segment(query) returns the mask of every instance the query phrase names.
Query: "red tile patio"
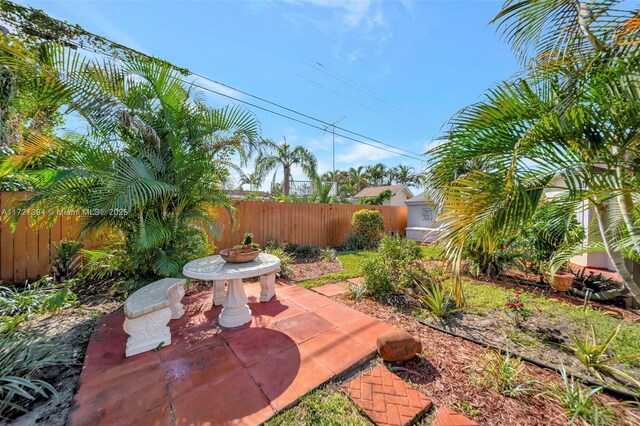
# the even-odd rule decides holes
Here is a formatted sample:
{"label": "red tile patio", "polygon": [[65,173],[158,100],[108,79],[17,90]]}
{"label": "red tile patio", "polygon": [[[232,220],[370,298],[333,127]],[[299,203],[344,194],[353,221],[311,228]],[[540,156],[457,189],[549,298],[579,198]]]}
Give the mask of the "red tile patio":
{"label": "red tile patio", "polygon": [[342,294],[346,293],[347,289],[346,286],[348,285],[345,283],[330,283],[332,284],[321,285],[323,286],[314,287],[312,290],[325,296],[331,297]]}
{"label": "red tile patio", "polygon": [[432,426],[479,426],[479,424],[475,422],[460,414],[446,406],[443,406],[438,409]]}
{"label": "red tile patio", "polygon": [[181,319],[171,321],[172,345],[125,359],[124,350],[127,337],[122,328],[124,316],[121,311],[103,316],[99,321],[88,347],[79,386],[69,420],[69,425],[185,425],[258,424],[272,417],[276,412],[292,405],[302,396],[320,385],[371,358],[375,353],[375,340],[379,332],[389,330],[390,326],[318,294],[295,285],[278,281],[276,291],[277,297],[267,303],[257,303],[260,290],[258,283],[245,285],[252,312],[252,324],[237,329],[225,330],[218,328],[217,317],[222,308],[211,306],[211,292],[204,292],[184,298],[185,314]]}

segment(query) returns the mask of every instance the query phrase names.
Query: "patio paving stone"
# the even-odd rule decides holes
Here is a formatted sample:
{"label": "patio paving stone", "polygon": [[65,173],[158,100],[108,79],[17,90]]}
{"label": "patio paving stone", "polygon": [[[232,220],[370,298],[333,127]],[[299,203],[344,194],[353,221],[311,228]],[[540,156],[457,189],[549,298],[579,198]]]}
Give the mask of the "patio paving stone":
{"label": "patio paving stone", "polygon": [[347,279],[347,283],[348,282],[355,285],[359,285],[364,284],[365,278],[363,277],[355,277],[357,278],[353,278]]}
{"label": "patio paving stone", "polygon": [[438,409],[432,426],[479,426],[479,424],[475,422],[460,414],[446,406],[443,406]]}
{"label": "patio paving stone", "polygon": [[351,399],[362,408],[369,418],[377,425],[386,425],[401,426],[412,423],[415,419],[430,408],[432,404],[431,400],[383,366],[378,366],[354,378],[342,386],[347,391]]}
{"label": "patio paving stone", "polygon": [[[182,318],[169,322],[173,343],[156,351],[150,351],[128,358],[123,355],[127,336],[122,328],[124,317],[123,311],[105,315],[99,319],[88,346],[79,386],[68,421],[68,425],[179,425],[258,424],[272,417],[276,412],[292,405],[306,393],[375,355],[375,332],[392,328],[330,299],[287,282],[276,281],[276,297],[266,303],[249,303],[252,314],[252,323],[235,329],[221,329],[216,321],[222,307],[212,307],[211,292],[204,292],[184,298],[185,314]],[[257,300],[260,291],[259,284],[246,284],[245,290],[250,301]]]}
{"label": "patio paving stone", "polygon": [[312,288],[312,290],[318,293],[328,297],[332,297],[338,295],[346,293],[347,289],[345,284],[339,283],[332,283]]}

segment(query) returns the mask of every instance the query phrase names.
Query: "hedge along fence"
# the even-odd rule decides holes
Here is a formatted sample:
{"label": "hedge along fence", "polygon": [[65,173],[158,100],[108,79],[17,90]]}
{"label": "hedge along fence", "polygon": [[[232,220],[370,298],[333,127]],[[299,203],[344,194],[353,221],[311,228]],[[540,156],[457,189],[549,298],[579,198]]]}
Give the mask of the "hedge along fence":
{"label": "hedge along fence", "polygon": [[[286,242],[323,247],[334,246],[344,243],[346,236],[352,231],[351,218],[354,212],[366,208],[380,211],[384,218],[386,231],[403,233],[407,225],[407,208],[402,206],[367,206],[340,204],[320,204],[286,203],[267,201],[233,201],[236,210],[236,224],[233,228],[227,211],[220,212],[222,236],[216,243],[216,250],[230,247],[241,242],[244,233],[249,232],[254,233],[254,241],[261,244],[270,239]],[[55,244],[62,240],[78,240],[83,217],[75,211],[60,215],[51,227],[41,227],[37,229],[29,226],[27,218],[33,212],[21,212],[14,232],[11,231],[11,221],[6,216],[18,203],[26,198],[27,194],[19,192],[0,192],[0,212],[3,220],[0,226],[0,279],[4,282],[22,282],[27,279],[34,279],[48,274],[51,257],[55,254]],[[82,240],[87,248],[94,248],[104,244],[104,238],[93,236],[87,236]]]}

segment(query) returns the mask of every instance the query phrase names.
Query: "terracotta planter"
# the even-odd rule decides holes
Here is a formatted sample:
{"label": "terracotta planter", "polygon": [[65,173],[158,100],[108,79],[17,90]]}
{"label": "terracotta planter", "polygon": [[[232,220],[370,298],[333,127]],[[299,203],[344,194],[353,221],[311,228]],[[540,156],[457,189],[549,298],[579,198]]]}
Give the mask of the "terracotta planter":
{"label": "terracotta planter", "polygon": [[563,272],[556,272],[552,281],[551,279],[551,287],[558,291],[568,291],[572,284],[575,277],[574,275],[569,273]]}
{"label": "terracotta planter", "polygon": [[225,249],[220,251],[220,255],[225,262],[234,263],[246,263],[255,260],[261,251],[260,249],[250,248],[231,248],[229,249]]}

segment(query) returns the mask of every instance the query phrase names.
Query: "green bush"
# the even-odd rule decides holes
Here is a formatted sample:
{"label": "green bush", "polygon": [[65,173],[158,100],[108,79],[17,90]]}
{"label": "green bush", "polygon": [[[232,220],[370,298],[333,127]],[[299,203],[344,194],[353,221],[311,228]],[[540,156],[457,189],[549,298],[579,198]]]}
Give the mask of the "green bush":
{"label": "green bush", "polygon": [[411,284],[412,277],[408,270],[410,264],[415,261],[421,259],[422,255],[422,251],[415,241],[405,239],[399,236],[385,236],[381,241],[376,255],[366,260],[363,266],[363,273],[365,277],[365,284],[369,293],[377,297],[383,297],[388,294],[394,292]]}
{"label": "green bush", "polygon": [[352,223],[354,234],[361,238],[365,249],[377,247],[385,231],[385,227],[383,218],[380,212],[375,210],[359,210],[352,215]]}
{"label": "green bush", "polygon": [[8,287],[0,286],[0,316],[5,317],[18,317],[24,315],[41,312],[55,312],[59,310],[73,305],[76,300],[76,296],[71,289],[75,280],[69,280],[64,284],[53,284],[50,278],[44,278],[32,283],[28,283],[23,287]]}
{"label": "green bush", "polygon": [[362,266],[362,271],[365,278],[364,284],[367,290],[367,293],[375,297],[382,297],[395,291],[394,285],[390,278],[386,264],[383,258],[378,254],[366,259]]}
{"label": "green bush", "polygon": [[357,251],[365,249],[367,247],[367,243],[366,239],[362,236],[354,233],[351,233],[347,235],[344,246],[343,246],[341,251]]}

